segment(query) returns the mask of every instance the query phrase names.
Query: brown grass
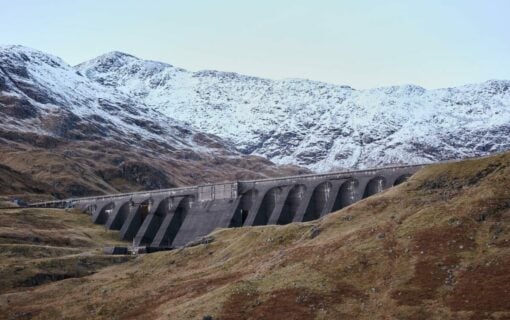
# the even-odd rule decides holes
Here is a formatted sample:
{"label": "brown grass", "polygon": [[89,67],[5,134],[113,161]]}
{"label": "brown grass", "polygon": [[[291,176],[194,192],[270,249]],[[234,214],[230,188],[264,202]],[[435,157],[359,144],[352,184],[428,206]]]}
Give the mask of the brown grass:
{"label": "brown grass", "polygon": [[448,305],[454,310],[471,310],[478,313],[485,312],[493,312],[503,310],[510,310],[510,257],[506,256],[502,257],[496,257],[475,263],[464,269],[458,272],[458,277],[457,284],[448,297]]}
{"label": "brown grass", "polygon": [[74,211],[46,209],[14,209],[10,210],[0,210],[0,293],[11,292],[22,290],[50,282],[89,275],[107,266],[127,261],[127,257],[113,256],[106,256],[102,254],[102,248],[107,245],[122,244],[117,239],[117,232],[105,231],[103,227],[91,223],[87,215]]}
{"label": "brown grass", "polygon": [[223,149],[219,149],[217,154],[199,153],[190,149],[178,150],[165,145],[148,144],[142,149],[111,140],[98,140],[94,141],[59,141],[56,146],[39,148],[25,143],[0,144],[0,194],[6,195],[28,193],[51,194],[62,197],[80,196],[157,189],[243,179],[273,177],[304,173],[309,173],[307,169],[294,166],[279,166],[261,157],[232,154]]}
{"label": "brown grass", "polygon": [[[214,231],[214,242],[184,249],[141,256],[120,266],[111,266],[89,276],[42,285],[32,290],[0,295],[0,318],[19,318],[27,314],[36,319],[81,318],[94,319],[201,319],[207,314],[216,319],[506,319],[510,318],[509,291],[510,250],[508,244],[510,236],[510,153],[486,159],[430,166],[419,172],[408,182],[316,221],[282,226],[265,226]],[[318,235],[312,236],[312,228],[321,230]]]}

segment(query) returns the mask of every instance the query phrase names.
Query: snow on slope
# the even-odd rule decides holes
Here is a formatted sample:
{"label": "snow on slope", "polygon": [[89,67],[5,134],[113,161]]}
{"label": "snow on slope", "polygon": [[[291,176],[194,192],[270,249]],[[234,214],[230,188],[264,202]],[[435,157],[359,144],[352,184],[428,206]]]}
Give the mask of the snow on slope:
{"label": "snow on slope", "polygon": [[164,63],[143,60],[114,51],[75,67],[84,75],[102,84],[132,95],[167,115],[180,120],[202,131],[214,134],[231,141],[245,153],[262,155],[277,163],[302,165],[318,172],[344,168],[362,168],[397,163],[420,163],[485,154],[510,149],[510,81],[492,81],[453,88],[429,90],[413,85],[387,87],[368,90],[356,90],[349,87],[299,79],[271,80],[232,73],[213,71],[190,72]]}
{"label": "snow on slope", "polygon": [[[22,183],[14,187],[21,192],[34,190],[63,197],[157,189],[226,181],[241,180],[310,173],[306,169],[293,166],[278,166],[263,158],[240,153],[235,147],[216,136],[198,131],[185,123],[163,114],[146,105],[142,98],[90,79],[58,58],[39,51],[21,46],[0,46],[0,165],[26,176],[39,184],[36,190],[28,183]],[[147,63],[145,68],[154,73],[167,67],[159,63]],[[0,184],[0,188],[12,192],[11,186]],[[121,63],[123,55],[115,54],[118,58],[117,63]]]}
{"label": "snow on slope", "polygon": [[[0,46],[0,92],[3,100],[12,105],[1,112],[7,117],[0,121],[2,129],[48,134],[69,138],[71,134],[65,127],[75,131],[80,128],[80,138],[89,133],[97,134],[99,138],[111,138],[131,144],[141,143],[142,140],[171,144],[173,148],[191,148],[195,151],[217,151],[196,143],[194,139],[197,132],[184,123],[164,115],[145,105],[141,100],[108,86],[104,86],[86,77],[59,58],[30,48],[17,46]],[[217,138],[212,136],[206,139],[213,144]],[[28,111],[28,116],[20,116],[21,110]],[[225,146],[235,154],[232,148]]]}

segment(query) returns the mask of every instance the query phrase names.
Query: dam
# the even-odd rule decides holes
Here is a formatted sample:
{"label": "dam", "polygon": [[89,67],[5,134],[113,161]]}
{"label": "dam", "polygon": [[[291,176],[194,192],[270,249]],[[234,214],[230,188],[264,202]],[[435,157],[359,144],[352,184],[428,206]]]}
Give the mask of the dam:
{"label": "dam", "polygon": [[255,180],[229,182],[160,190],[79,198],[29,204],[29,207],[76,208],[88,213],[94,223],[103,225],[109,230],[119,230],[121,239],[131,241],[135,247],[175,248],[183,246],[208,234],[217,228],[234,228],[232,227],[284,224],[314,220],[403,182],[425,165],[406,165],[364,170],[294,176]]}

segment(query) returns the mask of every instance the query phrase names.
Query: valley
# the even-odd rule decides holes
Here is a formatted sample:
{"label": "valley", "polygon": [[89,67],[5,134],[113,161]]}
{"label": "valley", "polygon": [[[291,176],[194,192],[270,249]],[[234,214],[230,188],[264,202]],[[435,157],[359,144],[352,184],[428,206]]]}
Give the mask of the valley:
{"label": "valley", "polygon": [[[446,164],[431,165],[419,171],[405,183],[368,198],[319,220],[282,226],[263,226],[215,230],[211,242],[172,251],[139,256],[124,263],[105,268],[92,275],[62,280],[28,289],[22,287],[0,296],[0,318],[11,319],[26,317],[38,319],[70,318],[109,319],[163,318],[178,319],[201,319],[209,316],[215,319],[335,319],[343,318],[368,319],[380,318],[423,319],[505,319],[510,316],[510,279],[507,271],[510,266],[510,233],[508,227],[510,216],[510,154]],[[45,209],[31,209],[34,217],[45,214]],[[51,215],[62,215],[62,210],[50,209]],[[24,231],[29,225],[18,225]]]}
{"label": "valley", "polygon": [[[0,46],[0,319],[283,319],[510,319],[510,230],[510,153],[510,81],[494,80],[459,87],[429,90],[413,84],[365,90],[301,79],[273,80],[220,71],[189,71],[165,63],[143,60],[121,52],[111,52],[73,67],[56,56],[22,46]],[[127,238],[120,229],[127,216],[117,219],[107,202],[87,214],[77,209],[22,208],[17,203],[127,193],[117,211],[152,202],[152,193],[134,205],[131,192],[225,183],[241,186],[232,197],[219,197],[220,205],[193,212],[190,199],[218,195],[195,186],[192,194],[173,195],[178,200],[165,202],[165,223],[157,226],[163,236],[171,226],[169,209],[180,211],[182,225],[202,215],[200,236],[208,233],[204,242],[182,236],[171,251],[132,255],[105,255],[103,247],[137,245],[133,231]],[[373,176],[361,176],[354,203],[342,187],[348,170],[368,168]],[[431,164],[394,175],[378,172],[388,165],[400,165],[400,169],[419,163]],[[316,173],[339,172],[333,181],[312,181]],[[281,219],[272,214],[292,211],[298,219]],[[265,179],[292,176],[272,185]],[[456,162],[435,163],[439,161],[478,157]],[[279,193],[291,195],[288,202],[277,197]]]}

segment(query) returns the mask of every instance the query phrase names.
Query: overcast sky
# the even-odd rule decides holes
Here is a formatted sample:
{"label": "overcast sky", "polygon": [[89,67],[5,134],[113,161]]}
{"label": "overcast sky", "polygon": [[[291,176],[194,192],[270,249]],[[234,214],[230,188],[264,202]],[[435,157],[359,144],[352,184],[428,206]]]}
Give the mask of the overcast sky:
{"label": "overcast sky", "polygon": [[224,0],[140,1],[118,0],[0,0],[0,44],[21,44],[60,56],[70,64],[75,64],[110,51],[123,51],[143,58],[162,61],[191,70],[212,69],[230,71],[276,79],[287,78],[305,78],[363,88],[413,83],[428,88],[453,86],[484,81],[490,79],[510,79],[510,0],[453,0],[401,1],[281,0],[228,1]]}

